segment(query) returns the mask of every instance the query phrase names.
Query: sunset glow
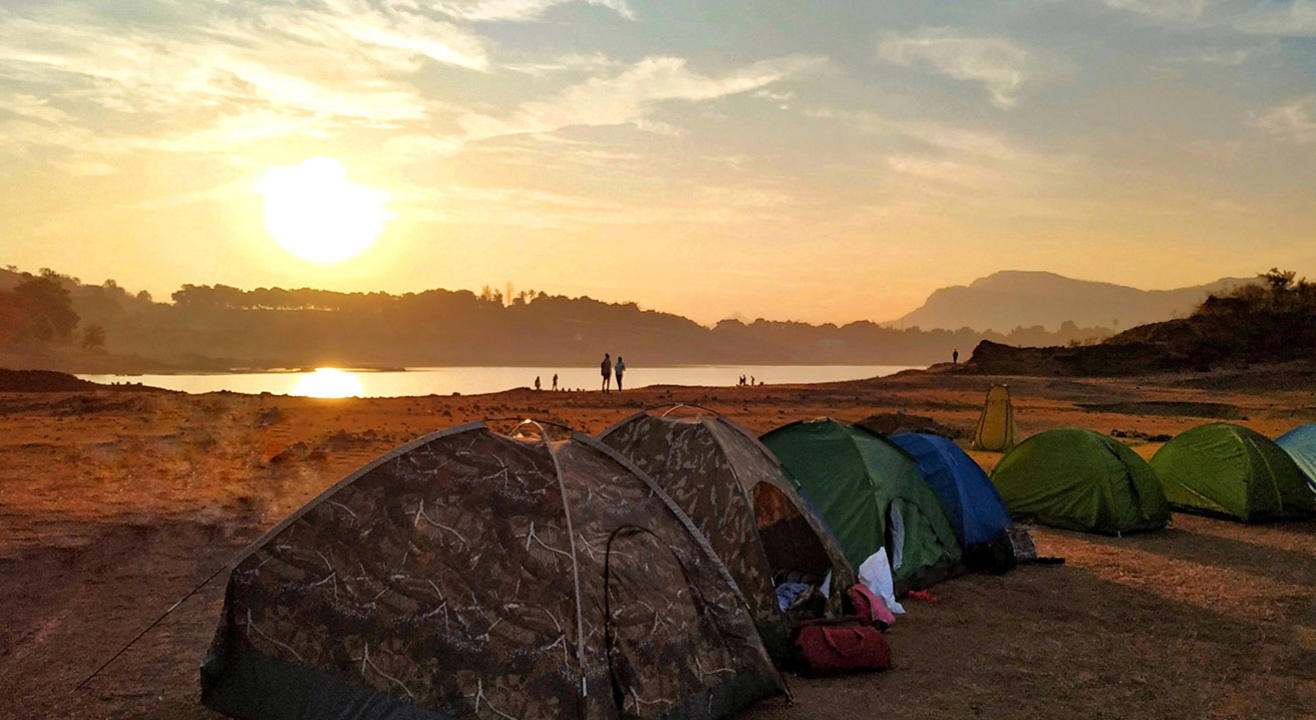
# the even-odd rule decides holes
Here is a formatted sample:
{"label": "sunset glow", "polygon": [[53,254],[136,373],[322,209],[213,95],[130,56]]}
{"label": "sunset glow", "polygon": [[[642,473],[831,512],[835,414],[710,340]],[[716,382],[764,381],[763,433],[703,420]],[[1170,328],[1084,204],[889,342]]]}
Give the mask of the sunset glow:
{"label": "sunset glow", "polygon": [[916,309],[933,291],[1009,269],[1038,270],[1149,289],[1169,289],[1253,274],[1272,265],[1316,273],[1316,202],[1316,18],[1311,0],[1099,1],[1078,3],[750,2],[665,3],[654,0],[263,1],[122,3],[70,0],[16,4],[0,11],[0,233],[3,263],[31,270],[45,267],[166,297],[186,283],[400,293],[513,286],[664,310],[707,324],[735,315],[813,322],[889,321]]}
{"label": "sunset glow", "polygon": [[290,395],[317,398],[335,398],[358,397],[363,393],[362,385],[359,379],[354,373],[332,368],[317,368],[314,372],[303,376],[296,386],[289,392]]}
{"label": "sunset glow", "polygon": [[373,245],[391,215],[385,208],[388,192],[360,186],[348,180],[343,164],[334,158],[317,157],[293,166],[270,168],[255,185],[254,191],[264,197],[264,223],[269,235],[283,248],[302,259],[319,263],[336,263],[355,257]]}

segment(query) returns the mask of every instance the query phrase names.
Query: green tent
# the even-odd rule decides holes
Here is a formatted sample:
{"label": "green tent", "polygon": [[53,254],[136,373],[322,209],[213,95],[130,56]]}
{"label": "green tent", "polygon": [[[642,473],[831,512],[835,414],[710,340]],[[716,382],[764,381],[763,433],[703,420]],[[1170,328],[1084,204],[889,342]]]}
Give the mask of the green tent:
{"label": "green tent", "polygon": [[[914,459],[883,436],[829,419],[787,424],[762,436],[761,440],[779,459],[787,473],[824,518],[852,566],[857,568],[880,548],[886,548],[897,590],[926,586],[949,575],[957,567],[962,553],[940,500],[922,478]],[[897,535],[896,524],[904,530]]]}
{"label": "green tent", "polygon": [[1269,439],[1247,428],[1227,423],[1214,423],[1188,430],[1164,445],[1151,460],[1151,465],[1159,477],[1169,501],[1177,508],[1192,512],[1224,516],[1244,521],[1275,517],[1305,516],[1316,512],[1316,499],[1307,488],[1305,476],[1289,455]]}
{"label": "green tent", "polygon": [[1065,428],[1043,432],[1021,443],[998,463],[991,477],[1015,520],[1029,520],[1066,529],[1112,534],[1160,528],[1169,520],[1169,506],[1153,471],[1135,452],[1111,437],[1080,428]]}

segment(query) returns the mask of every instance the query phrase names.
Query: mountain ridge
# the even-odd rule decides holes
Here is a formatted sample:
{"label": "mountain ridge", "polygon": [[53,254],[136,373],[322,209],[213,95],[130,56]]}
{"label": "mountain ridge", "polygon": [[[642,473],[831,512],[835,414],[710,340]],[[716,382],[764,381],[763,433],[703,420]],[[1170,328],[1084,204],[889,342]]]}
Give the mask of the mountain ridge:
{"label": "mountain ridge", "polygon": [[1204,284],[1164,290],[1148,290],[1108,282],[1076,279],[1046,271],[1002,270],[974,280],[970,284],[944,287],[932,292],[922,306],[899,318],[884,324],[900,328],[951,329],[970,327],[981,332],[1009,330],[1016,327],[1040,326],[1054,331],[1067,321],[1082,326],[1124,328],[1186,316],[1210,295],[1229,291],[1239,286],[1256,283],[1256,278],[1226,277]]}

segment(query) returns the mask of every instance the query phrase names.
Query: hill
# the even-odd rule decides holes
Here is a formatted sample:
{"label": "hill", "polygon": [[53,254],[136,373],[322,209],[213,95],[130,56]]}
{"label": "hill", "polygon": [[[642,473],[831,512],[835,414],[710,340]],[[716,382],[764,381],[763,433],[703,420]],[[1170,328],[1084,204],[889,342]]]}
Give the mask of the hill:
{"label": "hill", "polygon": [[953,286],[934,291],[922,306],[890,324],[899,327],[946,328],[972,327],[982,330],[1038,326],[1054,331],[1067,321],[1083,326],[1126,328],[1187,315],[1210,294],[1226,292],[1241,285],[1255,283],[1256,279],[1226,278],[1207,284],[1170,290],[1146,290],[1109,283],[1073,279],[1047,272],[1019,271],[1001,271],[977,280],[966,286]]}
{"label": "hill", "polygon": [[969,364],[971,369],[987,374],[1036,375],[1129,375],[1159,371],[1208,370],[1219,367],[1298,362],[1310,365],[1316,357],[1316,282],[1295,279],[1295,272],[1273,269],[1259,277],[1258,284],[1243,284],[1225,293],[1209,295],[1190,316],[1135,327],[1095,345],[1075,347],[1013,347],[984,340],[975,349]]}

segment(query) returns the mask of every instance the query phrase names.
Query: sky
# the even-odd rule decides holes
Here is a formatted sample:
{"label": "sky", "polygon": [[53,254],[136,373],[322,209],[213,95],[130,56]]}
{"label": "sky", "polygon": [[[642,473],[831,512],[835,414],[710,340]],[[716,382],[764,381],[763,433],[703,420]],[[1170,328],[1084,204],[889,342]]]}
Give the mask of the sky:
{"label": "sky", "polygon": [[[1147,288],[1172,288],[1281,267],[1316,276],[1316,1],[1262,2],[1239,0],[1027,0],[970,3],[671,0],[133,0],[0,1],[0,266],[51,267],[93,283],[108,278],[163,299],[183,283],[405,291],[506,286],[636,303],[710,322],[731,315],[824,322],[893,319],[917,307],[932,290],[1006,269],[1035,269]],[[387,219],[375,245],[349,261],[317,264],[289,254],[270,237],[258,188],[266,171],[326,157],[337,159],[351,182],[386,194]]]}

